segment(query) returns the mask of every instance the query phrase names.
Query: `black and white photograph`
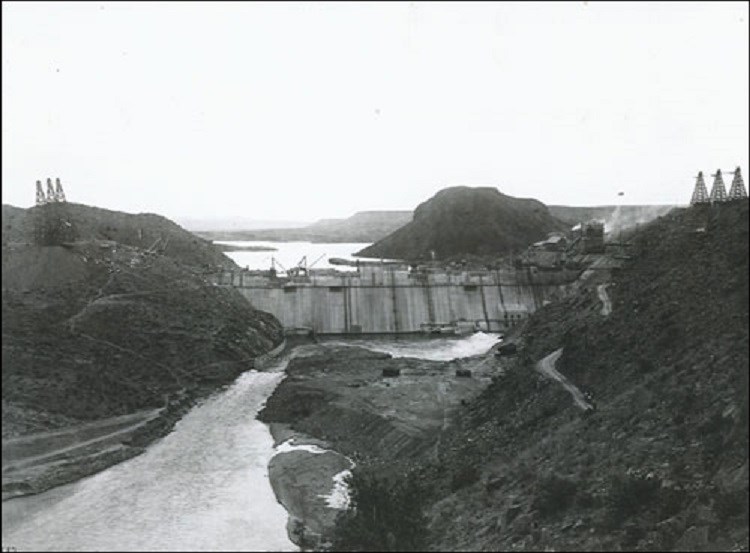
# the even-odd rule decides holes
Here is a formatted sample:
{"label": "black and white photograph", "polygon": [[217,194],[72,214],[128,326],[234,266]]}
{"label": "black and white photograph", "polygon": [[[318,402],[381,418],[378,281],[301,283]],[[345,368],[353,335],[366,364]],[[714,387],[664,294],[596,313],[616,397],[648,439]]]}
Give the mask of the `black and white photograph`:
{"label": "black and white photograph", "polygon": [[33,1],[2,1],[2,551],[731,551],[749,552],[749,226],[749,2],[453,2]]}

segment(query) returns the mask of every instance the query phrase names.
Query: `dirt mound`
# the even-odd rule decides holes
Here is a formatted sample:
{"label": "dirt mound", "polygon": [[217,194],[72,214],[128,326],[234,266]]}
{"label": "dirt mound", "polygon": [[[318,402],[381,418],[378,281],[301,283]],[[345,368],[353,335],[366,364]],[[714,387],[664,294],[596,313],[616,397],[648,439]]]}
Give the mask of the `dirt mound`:
{"label": "dirt mound", "polygon": [[536,241],[546,238],[549,232],[566,230],[568,226],[551,216],[546,206],[537,200],[516,198],[502,194],[495,188],[452,187],[442,190],[432,198],[417,207],[412,221],[381,240],[356,254],[365,257],[396,258],[414,260],[429,260],[434,250],[435,258],[442,259],[464,254],[485,255],[506,255],[511,250],[519,250]]}

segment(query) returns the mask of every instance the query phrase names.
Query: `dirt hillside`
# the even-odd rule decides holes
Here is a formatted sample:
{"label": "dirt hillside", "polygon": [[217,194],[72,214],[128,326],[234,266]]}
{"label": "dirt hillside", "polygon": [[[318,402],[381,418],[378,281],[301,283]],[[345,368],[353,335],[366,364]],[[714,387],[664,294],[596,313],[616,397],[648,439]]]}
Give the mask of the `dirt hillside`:
{"label": "dirt hillside", "polygon": [[414,213],[413,220],[379,241],[356,254],[361,256],[418,260],[429,260],[433,250],[437,259],[444,259],[458,255],[506,255],[512,249],[517,251],[536,241],[546,238],[549,232],[567,230],[568,226],[552,216],[545,205],[536,200],[516,198],[502,194],[497,189],[488,187],[473,188],[467,187],[452,187],[440,191],[432,198],[418,206]]}
{"label": "dirt hillside", "polygon": [[[208,285],[205,274],[213,265],[233,266],[231,261],[209,243],[196,237],[165,218],[154,215],[133,215],[73,204],[61,204],[23,210],[3,205],[2,373],[3,395],[3,438],[126,413],[143,408],[162,407],[170,397],[197,397],[229,382],[252,364],[252,359],[282,342],[282,328],[272,315],[254,310],[236,291]],[[35,219],[45,207],[64,211],[62,218],[70,240],[40,247]],[[147,251],[156,239],[168,240],[164,248]]]}
{"label": "dirt hillside", "polygon": [[[390,448],[373,447],[353,471],[353,509],[340,518],[333,548],[339,550],[603,550],[748,551],[748,201],[728,204],[675,210],[631,234],[631,258],[615,273],[595,271],[566,298],[536,311],[516,340],[519,354],[511,359],[486,358],[498,364],[492,383],[477,397],[464,402],[446,422],[434,449],[416,459],[399,459]],[[356,436],[372,415],[364,410],[361,418],[352,413],[335,428]],[[316,437],[330,427],[314,428],[309,419],[320,411],[302,414],[308,431]],[[349,448],[352,439],[328,434],[334,447]]]}
{"label": "dirt hillside", "polygon": [[[604,315],[593,284],[561,304],[549,306],[534,315],[521,341],[523,351],[511,369],[466,410],[441,461],[443,474],[471,473],[460,490],[442,496],[437,492],[429,509],[432,549],[693,550],[746,550],[748,546],[748,203],[743,202],[714,208],[680,210],[657,220],[636,236],[632,262],[606,287],[612,302],[612,314]],[[533,370],[538,360],[563,347],[557,369],[590,397],[597,410],[583,414],[563,387]],[[434,466],[423,481],[433,489],[451,490]]]}
{"label": "dirt hillside", "polygon": [[45,213],[54,212],[55,216],[69,221],[72,226],[67,238],[71,240],[111,240],[118,243],[142,249],[157,248],[165,255],[173,258],[186,265],[205,266],[235,266],[233,262],[212,246],[210,242],[191,233],[163,216],[148,213],[134,214],[115,211],[74,203],[44,205],[23,209],[7,205],[2,205],[2,246],[9,244],[30,243],[34,241],[38,226]]}

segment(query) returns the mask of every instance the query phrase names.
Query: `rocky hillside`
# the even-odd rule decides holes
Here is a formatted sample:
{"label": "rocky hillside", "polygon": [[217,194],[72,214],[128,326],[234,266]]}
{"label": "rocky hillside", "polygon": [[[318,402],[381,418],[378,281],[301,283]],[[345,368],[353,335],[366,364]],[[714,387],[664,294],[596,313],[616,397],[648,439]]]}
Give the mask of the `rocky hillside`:
{"label": "rocky hillside", "polygon": [[252,230],[235,230],[195,232],[199,235],[210,240],[261,240],[284,241],[337,242],[373,242],[385,236],[411,221],[412,215],[411,211],[363,211],[345,219],[324,219],[305,227],[295,228]]}
{"label": "rocky hillside", "polygon": [[80,240],[111,240],[117,243],[145,250],[153,247],[165,255],[188,265],[231,267],[235,264],[208,241],[197,236],[164,217],[156,214],[131,214],[74,203],[63,203],[23,209],[8,205],[2,205],[2,245],[34,243],[44,213],[55,211],[55,217],[67,220],[71,225],[65,234],[68,241]]}
{"label": "rocky hillside", "polygon": [[437,260],[465,254],[486,255],[505,255],[511,250],[519,250],[536,241],[546,238],[549,232],[565,230],[569,227],[552,216],[545,205],[536,200],[515,198],[503,194],[494,188],[451,187],[443,190],[416,208],[412,221],[379,241],[356,254],[365,257],[396,258],[414,260],[428,260],[434,250]]}
{"label": "rocky hillside", "polygon": [[[234,290],[219,288],[206,283],[206,267],[234,265],[218,249],[157,215],[132,215],[74,204],[57,204],[23,210],[3,205],[2,259],[3,273],[2,304],[2,332],[3,438],[164,405],[170,397],[196,398],[232,381],[252,364],[252,359],[279,344],[283,338],[279,322],[267,313],[256,311]],[[46,219],[66,231],[40,236],[37,221]],[[158,238],[165,247],[148,251]]]}
{"label": "rocky hillside", "polygon": [[[388,452],[374,453],[381,459],[355,469],[353,497],[357,508],[342,517],[334,547],[343,550],[585,550],[748,551],[748,202],[738,203],[674,211],[643,228],[633,238],[632,259],[616,275],[596,274],[564,300],[537,311],[517,340],[520,354],[511,361],[499,361],[493,383],[454,418],[438,444],[437,458],[397,464]],[[563,348],[555,367],[595,405],[595,411],[583,411],[561,384],[536,370],[541,360]],[[602,284],[613,309],[610,314],[603,311]]]}
{"label": "rocky hillside", "polygon": [[[604,317],[595,289],[585,288],[562,304],[551,305],[536,314],[524,334],[521,358],[466,411],[441,460],[449,479],[433,473],[424,480],[438,491],[428,509],[431,548],[456,549],[670,550],[748,550],[748,456],[748,202],[708,210],[684,210],[656,221],[636,237],[633,261],[609,285],[613,314]],[[571,382],[592,395],[597,411],[585,416],[562,387],[534,372],[535,363],[558,348],[564,349],[557,367]],[[457,473],[467,475],[458,489],[451,490],[450,483]]]}

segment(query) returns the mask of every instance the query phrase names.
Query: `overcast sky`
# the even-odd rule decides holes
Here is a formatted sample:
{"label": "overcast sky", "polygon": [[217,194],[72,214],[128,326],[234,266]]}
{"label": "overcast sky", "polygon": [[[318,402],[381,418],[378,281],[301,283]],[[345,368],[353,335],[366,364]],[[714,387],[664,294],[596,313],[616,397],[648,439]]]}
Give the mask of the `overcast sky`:
{"label": "overcast sky", "polygon": [[688,203],[697,171],[732,170],[739,164],[748,176],[748,3],[587,4],[355,3],[2,3],[2,201],[21,207],[33,205],[35,180],[60,176],[69,200],[129,212],[157,212],[173,218],[239,216],[261,219],[312,220],[374,209],[412,209],[442,188],[453,185],[492,186],[512,196],[536,198],[548,204],[589,205],[617,203],[620,190],[625,203]]}

